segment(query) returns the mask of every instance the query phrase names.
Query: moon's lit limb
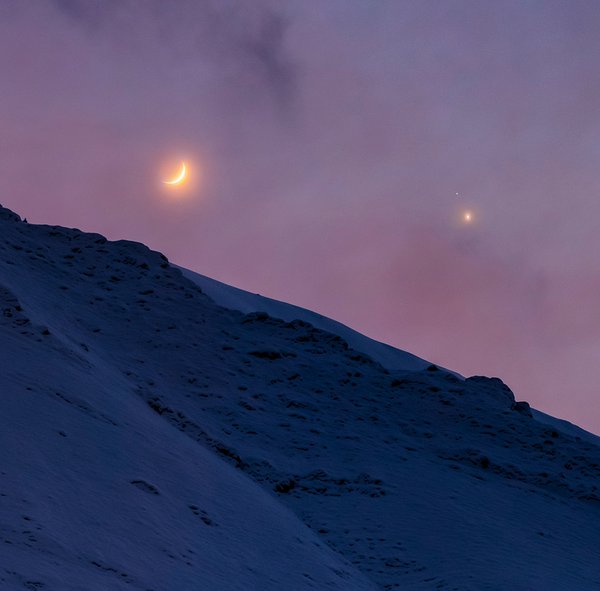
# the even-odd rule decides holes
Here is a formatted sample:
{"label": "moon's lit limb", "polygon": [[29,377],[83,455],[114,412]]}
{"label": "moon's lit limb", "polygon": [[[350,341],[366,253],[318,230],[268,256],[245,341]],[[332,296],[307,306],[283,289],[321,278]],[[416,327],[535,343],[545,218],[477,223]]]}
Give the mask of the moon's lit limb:
{"label": "moon's lit limb", "polygon": [[194,201],[201,196],[206,197],[205,175],[206,163],[206,156],[203,154],[180,150],[174,154],[168,155],[158,162],[153,163],[157,171],[154,182],[155,197],[161,202],[168,203]]}
{"label": "moon's lit limb", "polygon": [[163,181],[162,180],[163,184],[172,185],[177,185],[183,182],[186,177],[187,171],[186,163],[182,161],[181,168],[181,169],[179,173],[174,179]]}

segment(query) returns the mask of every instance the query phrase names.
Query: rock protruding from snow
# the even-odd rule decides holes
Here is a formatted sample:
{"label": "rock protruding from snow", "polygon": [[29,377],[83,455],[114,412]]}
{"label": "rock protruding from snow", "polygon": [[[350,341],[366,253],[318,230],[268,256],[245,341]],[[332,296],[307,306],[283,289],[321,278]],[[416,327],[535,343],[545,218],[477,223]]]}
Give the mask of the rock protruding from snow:
{"label": "rock protruding from snow", "polygon": [[20,216],[11,210],[0,205],[0,221],[7,221],[22,222]]}

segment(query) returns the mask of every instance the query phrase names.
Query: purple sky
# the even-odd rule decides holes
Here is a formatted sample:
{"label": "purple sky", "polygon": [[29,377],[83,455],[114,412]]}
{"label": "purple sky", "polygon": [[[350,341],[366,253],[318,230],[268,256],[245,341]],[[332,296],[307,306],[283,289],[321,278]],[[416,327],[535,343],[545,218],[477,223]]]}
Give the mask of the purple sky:
{"label": "purple sky", "polygon": [[[600,433],[600,401],[595,371],[600,359],[600,2],[572,0],[514,1],[257,0],[4,0],[0,6],[0,202],[34,222],[55,223],[145,242],[179,264],[237,286],[317,310],[372,336],[461,372],[501,376],[522,400]],[[178,199],[160,189],[160,172],[183,157],[203,176],[194,191]],[[467,208],[475,212],[474,224],[460,224],[459,215]]]}

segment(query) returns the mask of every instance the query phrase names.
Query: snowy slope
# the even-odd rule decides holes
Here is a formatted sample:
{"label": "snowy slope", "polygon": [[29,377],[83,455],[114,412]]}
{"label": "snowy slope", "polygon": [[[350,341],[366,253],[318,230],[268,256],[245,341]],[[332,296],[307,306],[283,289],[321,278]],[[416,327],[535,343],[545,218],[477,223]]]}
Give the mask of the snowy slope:
{"label": "snowy slope", "polygon": [[559,419],[535,409],[531,409],[532,413],[534,419],[539,422],[571,435],[576,438],[579,438],[600,447],[600,437],[589,432],[563,419]]}
{"label": "snowy slope", "polygon": [[431,366],[419,371],[391,369],[366,350],[302,320],[278,319],[263,313],[246,313],[221,307],[157,253],[133,242],[108,242],[99,236],[68,229],[24,224],[0,208],[0,421],[0,534],[4,543],[0,561],[0,589],[139,589],[143,590],[338,589],[585,591],[599,588],[600,447],[559,424],[546,424],[531,417],[501,380],[475,377],[464,380]]}

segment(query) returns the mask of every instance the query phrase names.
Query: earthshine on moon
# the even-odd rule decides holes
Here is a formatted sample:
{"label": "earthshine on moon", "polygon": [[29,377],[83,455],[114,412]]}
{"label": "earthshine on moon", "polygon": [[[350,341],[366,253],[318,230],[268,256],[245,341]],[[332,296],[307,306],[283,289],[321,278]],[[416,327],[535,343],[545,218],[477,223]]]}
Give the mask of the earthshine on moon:
{"label": "earthshine on moon", "polygon": [[172,179],[161,181],[167,185],[178,185],[182,183],[185,179],[187,174],[187,170],[186,163],[182,161],[180,171],[177,176]]}

